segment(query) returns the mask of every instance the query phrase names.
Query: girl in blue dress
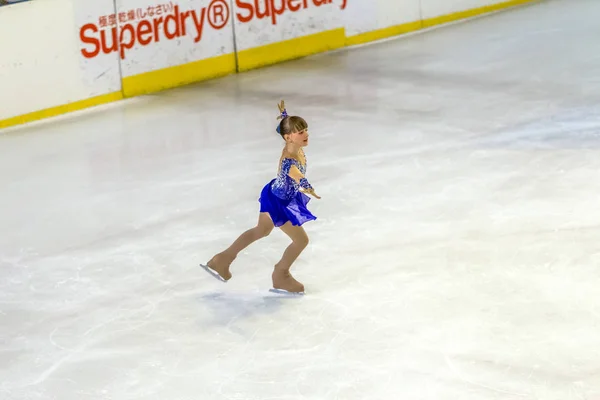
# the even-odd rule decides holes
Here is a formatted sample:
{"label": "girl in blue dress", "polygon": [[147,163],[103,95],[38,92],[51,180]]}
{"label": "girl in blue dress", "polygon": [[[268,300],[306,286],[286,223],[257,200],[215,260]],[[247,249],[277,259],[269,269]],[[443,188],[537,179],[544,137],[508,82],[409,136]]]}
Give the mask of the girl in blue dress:
{"label": "girl in blue dress", "polygon": [[202,265],[207,271],[220,280],[227,281],[232,277],[230,266],[240,252],[254,242],[269,235],[275,226],[289,236],[292,242],[285,250],[281,258],[274,268],[272,275],[273,288],[277,291],[296,293],[304,293],[304,286],[293,277],[290,272],[291,266],[308,244],[308,237],[302,225],[317,218],[306,208],[310,198],[305,194],[309,194],[316,198],[320,199],[305,176],[307,164],[303,148],[308,145],[308,126],[305,120],[298,116],[288,116],[283,100],[278,106],[280,113],[279,118],[280,122],[276,130],[286,142],[279,162],[279,170],[277,176],[262,188],[259,200],[260,206],[260,211],[257,225],[241,234],[227,249],[215,255],[206,265]]}

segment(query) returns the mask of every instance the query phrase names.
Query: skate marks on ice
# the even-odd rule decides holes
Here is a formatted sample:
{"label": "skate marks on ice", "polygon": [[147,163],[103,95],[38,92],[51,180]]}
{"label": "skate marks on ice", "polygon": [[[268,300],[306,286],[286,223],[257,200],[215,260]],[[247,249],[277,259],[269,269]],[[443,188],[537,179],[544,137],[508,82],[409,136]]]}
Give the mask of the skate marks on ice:
{"label": "skate marks on ice", "polygon": [[[304,297],[304,293],[299,294],[291,293],[275,289],[264,282],[254,284],[250,281],[230,283],[222,278],[219,274],[204,263],[200,265],[207,273],[222,284],[229,283],[224,290],[210,290],[200,294],[198,299],[202,306],[206,307],[213,316],[212,324],[228,327],[231,331],[236,331],[244,337],[244,331],[235,328],[233,324],[242,320],[268,315],[274,315],[280,312],[286,300],[293,301]],[[209,279],[205,277],[206,282],[208,285]],[[215,286],[209,285],[214,288],[221,285]]]}
{"label": "skate marks on ice", "polygon": [[285,301],[293,301],[294,296],[290,296],[270,294],[265,290],[250,290],[248,291],[230,291],[224,292],[216,291],[203,294],[199,296],[198,300],[202,306],[208,310],[212,316],[209,322],[211,325],[224,326],[233,332],[245,337],[248,333],[246,329],[242,329],[236,325],[242,321],[269,316],[275,316],[285,309]]}
{"label": "skate marks on ice", "polygon": [[549,114],[538,116],[532,116],[494,130],[487,136],[477,138],[472,142],[479,148],[525,150],[596,150],[600,149],[600,116],[595,109],[588,107],[575,107],[568,110],[562,110]]}

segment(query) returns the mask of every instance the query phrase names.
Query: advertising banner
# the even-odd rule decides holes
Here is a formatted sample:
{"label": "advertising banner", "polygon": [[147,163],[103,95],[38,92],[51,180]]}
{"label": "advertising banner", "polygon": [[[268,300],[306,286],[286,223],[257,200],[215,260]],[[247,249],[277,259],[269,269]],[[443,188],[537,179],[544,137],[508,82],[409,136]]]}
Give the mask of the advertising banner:
{"label": "advertising banner", "polygon": [[236,44],[238,51],[241,51],[262,46],[344,27],[342,11],[346,8],[348,0],[234,0],[235,14],[235,24]]}
{"label": "advertising banner", "polygon": [[87,59],[95,59],[109,54],[119,58],[121,73],[124,78],[147,72],[186,64],[234,52],[233,31],[231,24],[231,11],[228,2],[224,0],[187,0],[163,2],[150,2],[146,0],[117,0],[117,10],[105,10],[92,17],[80,27],[79,32],[81,43],[81,55]]}

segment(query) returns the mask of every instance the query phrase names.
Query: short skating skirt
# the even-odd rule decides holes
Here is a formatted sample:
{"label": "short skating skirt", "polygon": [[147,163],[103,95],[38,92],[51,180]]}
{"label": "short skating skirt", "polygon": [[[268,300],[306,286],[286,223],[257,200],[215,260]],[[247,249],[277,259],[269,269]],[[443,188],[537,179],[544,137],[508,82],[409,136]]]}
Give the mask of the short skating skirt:
{"label": "short skating skirt", "polygon": [[263,187],[259,200],[260,204],[260,212],[268,212],[275,226],[278,227],[283,225],[289,221],[293,226],[300,226],[309,221],[318,219],[307,209],[307,205],[310,200],[310,197],[301,192],[297,192],[296,195],[289,200],[282,199],[274,195],[271,190],[271,186],[274,181],[273,180]]}

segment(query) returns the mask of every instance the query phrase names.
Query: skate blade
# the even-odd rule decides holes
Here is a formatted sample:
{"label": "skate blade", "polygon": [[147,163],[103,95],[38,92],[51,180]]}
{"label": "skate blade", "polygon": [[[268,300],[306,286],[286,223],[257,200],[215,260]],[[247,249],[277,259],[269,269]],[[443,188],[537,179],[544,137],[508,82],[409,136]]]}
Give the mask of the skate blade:
{"label": "skate blade", "polygon": [[282,289],[278,289],[272,288],[268,291],[270,292],[282,295],[296,297],[305,295],[305,292],[290,292]]}
{"label": "skate blade", "polygon": [[215,278],[220,281],[223,282],[228,282],[223,278],[215,271],[206,265],[202,264],[200,264],[201,267]]}

